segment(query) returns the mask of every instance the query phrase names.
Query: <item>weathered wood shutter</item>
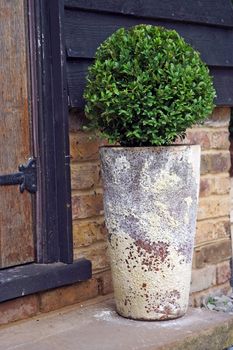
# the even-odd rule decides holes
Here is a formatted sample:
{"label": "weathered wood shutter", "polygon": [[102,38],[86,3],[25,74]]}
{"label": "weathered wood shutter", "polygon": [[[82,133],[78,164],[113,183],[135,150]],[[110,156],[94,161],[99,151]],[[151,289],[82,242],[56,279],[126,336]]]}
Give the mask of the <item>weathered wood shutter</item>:
{"label": "weathered wood shutter", "polygon": [[[22,163],[26,163],[28,158],[32,155],[31,136],[31,124],[30,101],[30,81],[28,69],[28,49],[27,44],[28,40],[27,31],[27,15],[25,7],[25,2],[20,0],[0,0],[0,95],[0,174],[11,173],[18,171],[18,165]],[[31,193],[25,192],[21,194],[17,186],[0,186],[0,267],[8,267],[14,265],[18,265],[34,261],[34,238],[32,204],[33,199]]]}

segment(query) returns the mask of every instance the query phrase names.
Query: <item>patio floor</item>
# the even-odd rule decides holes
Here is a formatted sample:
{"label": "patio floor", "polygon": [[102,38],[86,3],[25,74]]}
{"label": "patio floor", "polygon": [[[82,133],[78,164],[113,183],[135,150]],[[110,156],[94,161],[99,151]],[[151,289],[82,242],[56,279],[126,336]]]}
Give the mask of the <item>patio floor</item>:
{"label": "patio floor", "polygon": [[38,316],[26,321],[17,322],[8,326],[2,326],[0,329],[0,350],[69,350],[73,349],[82,350],[181,350],[222,350],[233,343],[233,316],[201,309],[189,309],[187,315],[182,318],[171,321],[153,322],[135,321],[122,318],[115,312],[113,298],[109,297],[101,297],[85,303],[62,309],[58,312],[54,312]]}

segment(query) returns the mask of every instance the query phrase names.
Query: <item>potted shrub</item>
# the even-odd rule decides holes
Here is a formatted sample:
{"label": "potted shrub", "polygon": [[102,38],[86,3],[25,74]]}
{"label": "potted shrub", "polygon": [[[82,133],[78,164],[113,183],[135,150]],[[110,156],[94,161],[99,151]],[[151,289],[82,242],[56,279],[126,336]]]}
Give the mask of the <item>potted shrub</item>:
{"label": "potted shrub", "polygon": [[149,25],[141,25],[128,29],[120,29],[105,41],[97,50],[94,62],[89,71],[85,93],[87,117],[90,121],[89,128],[98,129],[114,146],[100,148],[104,188],[104,205],[106,224],[109,234],[109,248],[117,312],[123,316],[135,319],[154,320],[170,319],[182,316],[187,311],[190,284],[199,182],[200,147],[196,145],[173,145],[178,137],[183,138],[188,127],[201,122],[212,112],[215,93],[208,69],[201,60],[199,54],[180,37],[176,31]]}

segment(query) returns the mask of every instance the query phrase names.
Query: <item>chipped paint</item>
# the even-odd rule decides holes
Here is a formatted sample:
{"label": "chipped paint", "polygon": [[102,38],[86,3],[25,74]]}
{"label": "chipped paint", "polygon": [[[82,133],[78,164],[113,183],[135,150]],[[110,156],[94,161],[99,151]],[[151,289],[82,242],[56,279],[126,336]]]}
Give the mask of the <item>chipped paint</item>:
{"label": "chipped paint", "polygon": [[[157,320],[177,318],[183,315],[187,311],[191,274],[192,254],[193,250],[199,182],[200,150],[199,146],[174,146],[169,147],[149,148],[137,148],[105,147],[101,148],[101,157],[103,173],[104,190],[104,204],[106,223],[109,233],[109,252],[110,256],[117,310],[119,314],[134,319]],[[190,159],[195,155],[195,162]]]}

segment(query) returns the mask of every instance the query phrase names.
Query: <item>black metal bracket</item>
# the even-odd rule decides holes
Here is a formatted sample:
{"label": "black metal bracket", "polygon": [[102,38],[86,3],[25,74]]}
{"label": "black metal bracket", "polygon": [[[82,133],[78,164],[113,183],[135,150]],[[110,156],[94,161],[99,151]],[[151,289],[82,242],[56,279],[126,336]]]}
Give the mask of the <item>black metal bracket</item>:
{"label": "black metal bracket", "polygon": [[36,164],[36,160],[33,158],[29,158],[28,162],[25,164],[19,165],[18,170],[19,168],[19,172],[5,175],[0,175],[0,186],[19,185],[20,192],[23,193],[25,189],[26,190],[31,193],[35,193],[37,190],[37,181]]}

